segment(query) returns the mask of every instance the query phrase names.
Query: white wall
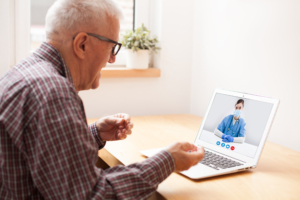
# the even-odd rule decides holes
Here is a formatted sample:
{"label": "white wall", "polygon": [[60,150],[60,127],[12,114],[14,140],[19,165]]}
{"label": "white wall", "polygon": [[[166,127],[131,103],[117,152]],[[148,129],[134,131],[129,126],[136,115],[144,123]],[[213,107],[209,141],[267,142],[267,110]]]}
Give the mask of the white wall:
{"label": "white wall", "polygon": [[10,61],[10,47],[10,30],[9,26],[10,20],[9,22],[10,17],[9,6],[9,0],[1,0],[0,3],[1,12],[0,13],[0,34],[1,32],[0,42],[1,46],[0,51],[0,76],[1,76],[9,69]]}
{"label": "white wall", "polygon": [[250,93],[277,98],[281,101],[273,126],[269,135],[268,140],[293,149],[300,152],[300,132],[297,126],[300,122],[300,17],[300,1],[296,0],[242,0],[200,0],[195,2],[194,40],[192,86],[191,95],[191,113],[204,117],[205,112],[214,89],[219,88]]}
{"label": "white wall", "polygon": [[144,115],[174,114],[183,113],[189,113],[190,106],[190,102],[192,54],[192,41],[194,23],[193,22],[194,1],[188,1],[183,4],[181,0],[165,0],[160,2],[161,4],[155,12],[161,12],[161,27],[156,29],[160,31],[158,34],[162,49],[157,56],[155,67],[161,68],[161,77],[157,78],[101,78],[100,83],[100,87],[96,90],[84,91],[79,93],[83,100],[88,118],[97,118],[102,116],[119,112],[126,112],[133,116]]}

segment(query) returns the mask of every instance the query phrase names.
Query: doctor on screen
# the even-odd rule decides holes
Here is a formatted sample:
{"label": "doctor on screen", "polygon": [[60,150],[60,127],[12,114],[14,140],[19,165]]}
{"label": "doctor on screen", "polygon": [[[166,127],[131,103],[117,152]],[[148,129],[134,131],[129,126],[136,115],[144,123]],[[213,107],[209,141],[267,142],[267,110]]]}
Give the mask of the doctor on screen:
{"label": "doctor on screen", "polygon": [[243,118],[241,118],[241,113],[244,108],[244,101],[243,99],[239,99],[235,105],[235,110],[233,115],[229,115],[222,120],[222,121],[214,131],[215,135],[221,138],[223,142],[231,142],[242,143],[245,141],[246,133],[245,126],[246,124]]}

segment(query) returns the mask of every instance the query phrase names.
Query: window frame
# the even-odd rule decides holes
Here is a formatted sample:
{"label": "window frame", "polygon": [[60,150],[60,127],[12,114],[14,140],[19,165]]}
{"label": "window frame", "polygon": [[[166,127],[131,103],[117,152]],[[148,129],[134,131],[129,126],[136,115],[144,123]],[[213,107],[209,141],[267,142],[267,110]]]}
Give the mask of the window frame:
{"label": "window frame", "polygon": [[2,20],[0,22],[0,28],[1,32],[0,43],[2,45],[0,51],[0,76],[1,76],[6,73],[6,72],[9,68],[11,64],[10,63],[10,54],[13,52],[11,48],[10,49],[11,44],[10,33],[10,4],[9,0],[1,0],[0,3],[0,8],[2,9],[0,13],[0,16]]}
{"label": "window frame", "polygon": [[[12,24],[10,32],[12,44],[12,51],[10,61],[12,67],[21,60],[31,54],[30,47],[30,0],[10,0],[10,5],[12,13],[11,18],[11,24]],[[148,28],[150,23],[149,21],[150,15],[151,0],[135,0],[134,9],[135,9],[134,16],[134,27],[139,27],[143,22]],[[108,66],[119,67],[124,67],[126,64],[126,57],[125,52],[123,47],[119,52],[115,63],[106,65]]]}
{"label": "window frame", "polygon": [[[10,67],[14,66],[17,63],[29,55],[30,55],[30,0],[11,0],[9,1],[10,19],[10,28],[9,26],[10,32]],[[23,16],[28,16],[26,17]]]}

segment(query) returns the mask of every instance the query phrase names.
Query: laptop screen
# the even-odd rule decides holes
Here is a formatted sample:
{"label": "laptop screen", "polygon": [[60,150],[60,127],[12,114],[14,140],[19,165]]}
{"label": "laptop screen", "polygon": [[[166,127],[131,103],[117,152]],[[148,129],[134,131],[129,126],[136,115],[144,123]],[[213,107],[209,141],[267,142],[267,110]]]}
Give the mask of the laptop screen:
{"label": "laptop screen", "polygon": [[213,101],[209,112],[201,133],[198,139],[217,146],[226,150],[235,152],[249,157],[254,158],[260,143],[269,118],[272,110],[273,104],[250,99],[237,97],[224,94],[219,94],[217,93]]}

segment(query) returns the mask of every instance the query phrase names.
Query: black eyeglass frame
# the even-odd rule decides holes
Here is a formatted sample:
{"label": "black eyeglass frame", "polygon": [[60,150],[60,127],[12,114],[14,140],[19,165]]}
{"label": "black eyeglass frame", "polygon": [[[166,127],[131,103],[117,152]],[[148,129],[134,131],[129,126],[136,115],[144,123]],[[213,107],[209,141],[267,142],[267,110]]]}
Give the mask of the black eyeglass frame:
{"label": "black eyeglass frame", "polygon": [[[122,44],[115,41],[99,35],[91,33],[87,33],[87,35],[89,35],[95,37],[100,40],[102,41],[106,41],[112,43],[116,44],[115,45],[112,50],[112,55],[115,56],[117,55],[121,48]],[[115,51],[116,46],[118,46],[118,49],[116,53],[115,53],[114,49]]]}

